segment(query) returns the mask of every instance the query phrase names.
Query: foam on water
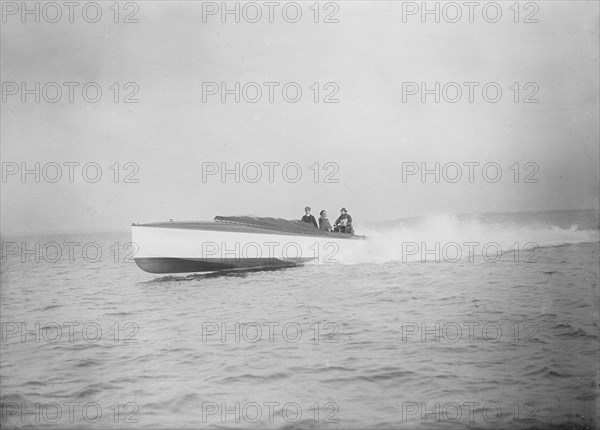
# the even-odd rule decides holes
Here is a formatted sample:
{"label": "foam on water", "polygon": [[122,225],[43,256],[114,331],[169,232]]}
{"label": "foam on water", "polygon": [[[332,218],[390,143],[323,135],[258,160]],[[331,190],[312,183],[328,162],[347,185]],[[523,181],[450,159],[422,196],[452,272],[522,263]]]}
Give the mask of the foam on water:
{"label": "foam on water", "polygon": [[562,226],[560,222],[553,223],[546,221],[517,221],[500,222],[487,220],[480,216],[434,215],[413,220],[391,222],[386,225],[381,223],[359,229],[360,234],[364,234],[369,239],[362,244],[358,253],[343,255],[340,260],[344,263],[382,263],[392,261],[410,262],[415,261],[441,261],[452,262],[485,255],[491,259],[500,251],[504,254],[517,250],[524,255],[512,258],[520,258],[542,247],[546,247],[597,242],[600,238],[599,230],[588,225],[571,224]]}

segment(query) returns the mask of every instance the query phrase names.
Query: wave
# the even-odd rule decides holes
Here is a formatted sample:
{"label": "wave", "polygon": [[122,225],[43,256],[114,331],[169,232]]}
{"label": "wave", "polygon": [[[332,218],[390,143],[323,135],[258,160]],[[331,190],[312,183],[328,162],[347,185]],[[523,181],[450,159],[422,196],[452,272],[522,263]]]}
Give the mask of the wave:
{"label": "wave", "polygon": [[564,222],[550,223],[546,220],[524,222],[519,219],[492,221],[481,215],[435,215],[417,219],[393,221],[359,228],[359,232],[370,238],[362,246],[361,252],[350,255],[344,255],[343,261],[352,263],[401,261],[454,262],[479,257],[491,262],[499,258],[498,254],[511,254],[511,259],[533,257],[540,248],[600,242],[600,231],[596,228],[589,228],[589,225],[569,224]]}

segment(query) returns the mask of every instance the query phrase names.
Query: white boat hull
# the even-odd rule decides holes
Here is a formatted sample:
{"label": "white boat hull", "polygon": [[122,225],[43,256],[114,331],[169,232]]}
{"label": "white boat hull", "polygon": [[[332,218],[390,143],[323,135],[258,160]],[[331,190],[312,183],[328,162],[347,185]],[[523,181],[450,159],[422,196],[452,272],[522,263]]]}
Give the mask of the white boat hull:
{"label": "white boat hull", "polygon": [[339,262],[343,255],[356,252],[362,241],[345,235],[334,234],[330,237],[313,235],[297,235],[250,228],[248,232],[240,231],[228,231],[221,229],[188,228],[175,224],[164,223],[156,225],[150,224],[132,226],[132,241],[138,246],[135,261],[142,270],[152,273],[180,273],[267,267],[271,268],[293,266],[306,263],[325,264],[334,264]]}

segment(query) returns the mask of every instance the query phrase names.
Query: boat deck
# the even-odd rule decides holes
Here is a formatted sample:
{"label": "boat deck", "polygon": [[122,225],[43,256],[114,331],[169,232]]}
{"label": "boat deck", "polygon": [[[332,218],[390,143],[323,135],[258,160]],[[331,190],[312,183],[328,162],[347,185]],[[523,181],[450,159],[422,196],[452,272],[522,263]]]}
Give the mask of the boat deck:
{"label": "boat deck", "polygon": [[289,220],[277,218],[255,217],[239,216],[241,217],[228,217],[216,216],[214,221],[180,221],[158,222],[139,224],[132,224],[135,226],[145,227],[199,230],[220,231],[282,235],[327,237],[341,239],[364,239],[364,236],[359,236],[343,233],[322,231],[315,228],[311,225],[301,221]]}

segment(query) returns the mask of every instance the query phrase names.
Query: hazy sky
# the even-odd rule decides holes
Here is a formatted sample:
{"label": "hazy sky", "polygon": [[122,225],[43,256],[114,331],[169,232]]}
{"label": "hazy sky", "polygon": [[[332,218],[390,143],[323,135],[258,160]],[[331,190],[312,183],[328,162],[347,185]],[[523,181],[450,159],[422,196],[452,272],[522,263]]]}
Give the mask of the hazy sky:
{"label": "hazy sky", "polygon": [[[460,22],[450,23],[457,11],[440,2],[440,23],[431,15],[403,15],[414,5],[406,2],[337,2],[321,8],[317,24],[311,2],[301,3],[302,16],[296,24],[285,21],[280,3],[269,23],[268,8],[261,1],[262,20],[250,24],[257,9],[240,2],[240,24],[233,15],[203,15],[222,2],[138,2],[137,23],[113,23],[112,2],[102,3],[102,16],[98,23],[88,23],[77,8],[70,23],[64,6],[62,19],[52,24],[56,10],[41,11],[40,22],[4,6],[1,35],[2,113],[2,232],[97,229],[125,229],[133,222],[212,218],[216,215],[245,214],[291,218],[301,217],[305,205],[336,215],[344,205],[357,221],[390,219],[440,213],[521,211],[599,207],[599,2],[540,1],[526,11],[522,2],[517,24],[511,2],[502,3],[502,17],[492,24],[480,13],[486,1],[474,12],[472,24],[464,5]],[[425,83],[430,90],[454,81],[464,90],[459,102],[435,101],[432,93],[422,102],[420,94],[403,97],[403,82]],[[462,164],[462,179],[454,183],[428,175],[424,184],[418,174],[403,179],[403,163],[434,168],[435,162]],[[262,98],[254,104],[229,94],[223,104],[220,94],[202,96],[204,82],[226,83],[228,89],[254,82],[261,84]],[[59,83],[64,91],[56,103],[36,102],[32,93],[21,102],[20,83],[34,90],[36,84]],[[218,174],[202,178],[208,166],[234,165],[237,161],[251,180],[258,162],[264,175],[255,183],[228,175],[224,184]],[[63,177],[56,182],[9,174],[23,163],[32,170],[38,161],[50,180],[55,175],[54,162],[62,166]],[[104,175],[95,183],[86,183],[81,170],[85,163],[98,163]],[[80,88],[91,81],[102,89],[102,98],[94,104],[83,99]],[[291,81],[302,89],[302,97],[294,104],[283,99],[281,88]],[[497,183],[486,182],[480,169],[488,162],[503,168]],[[487,84],[491,99],[499,86],[503,95],[495,104],[484,100],[481,88]],[[296,184],[286,181],[281,168],[287,163],[294,163],[286,172],[291,182],[299,165],[303,174]],[[122,99],[136,88],[126,82],[136,83],[138,103],[122,103]],[[70,104],[65,82],[79,82]],[[263,82],[276,82],[273,104]],[[71,184],[66,163],[78,162]],[[471,104],[465,82],[474,82],[474,100]],[[474,163],[474,183],[468,181],[469,168],[462,163]],[[322,103],[335,88],[337,103]],[[113,102],[115,82],[120,83],[119,103]],[[523,103],[523,98],[534,93],[538,103]],[[124,183],[125,174],[132,173],[138,183]],[[446,98],[456,97],[455,87],[447,86]],[[46,87],[46,98],[56,97],[52,85]],[[255,88],[247,85],[246,98],[255,97]],[[315,81],[319,89],[319,103],[313,102]],[[273,184],[268,181],[269,163],[273,163]],[[114,183],[115,162],[119,163],[120,177]],[[331,13],[338,23],[320,22]],[[119,21],[135,10],[120,10]],[[528,172],[538,183],[523,183]],[[294,19],[294,7],[288,7],[286,18]],[[338,183],[323,182],[329,172]],[[486,17],[492,21],[496,12],[488,8]],[[313,180],[317,162],[320,173],[317,183]],[[515,162],[521,172],[515,184]],[[456,172],[448,164],[447,178]],[[540,22],[523,23],[527,16]],[[94,11],[88,8],[88,19],[93,20]],[[293,86],[286,94],[295,97]],[[513,100],[519,87],[519,102]],[[87,178],[96,176],[92,167]]]}

